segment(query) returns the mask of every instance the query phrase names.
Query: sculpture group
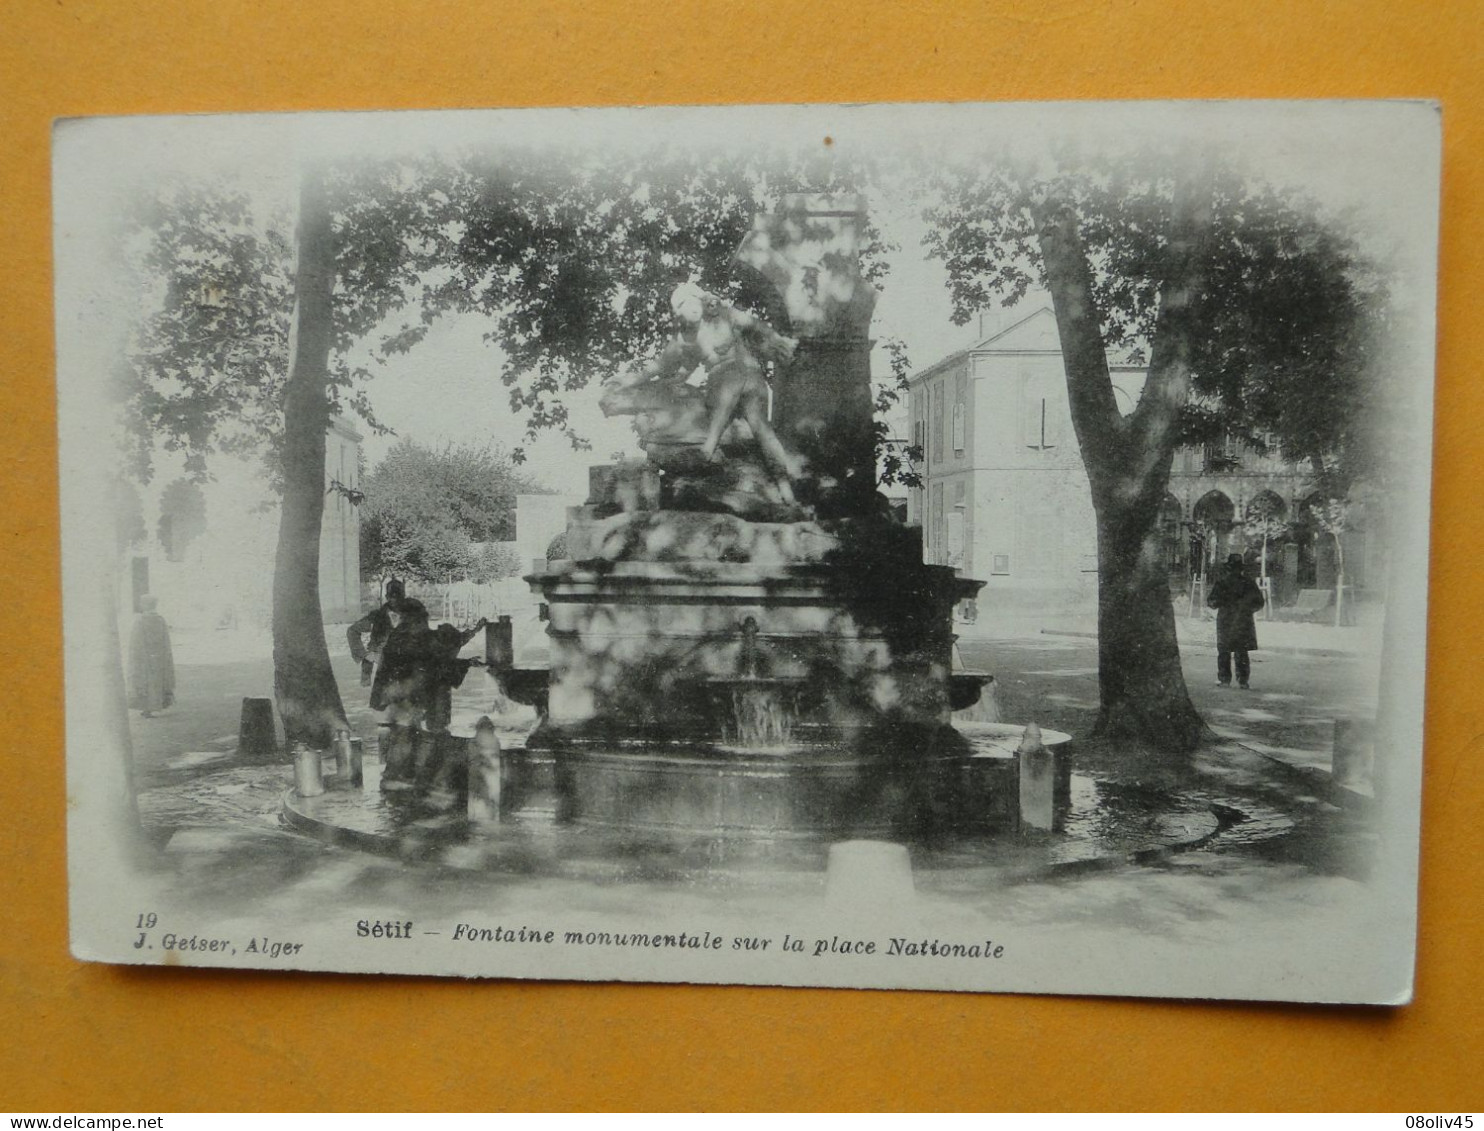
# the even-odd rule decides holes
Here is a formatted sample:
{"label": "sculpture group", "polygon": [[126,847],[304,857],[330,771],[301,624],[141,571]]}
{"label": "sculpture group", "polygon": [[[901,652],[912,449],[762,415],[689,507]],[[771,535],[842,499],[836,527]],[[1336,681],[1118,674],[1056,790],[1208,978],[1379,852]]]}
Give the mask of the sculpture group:
{"label": "sculpture group", "polygon": [[[679,328],[659,355],[633,373],[615,378],[605,385],[601,405],[607,415],[634,415],[642,446],[656,467],[679,475],[705,473],[728,460],[750,462],[760,459],[771,493],[765,501],[792,507],[796,502],[792,484],[804,474],[804,460],[785,445],[771,423],[768,366],[783,368],[793,360],[799,340],[780,334],[756,316],[731,305],[692,282],[676,287],[669,302]],[[697,388],[689,379],[699,371],[704,373],[704,385]],[[739,439],[739,424],[746,428],[746,439]],[[723,439],[729,439],[730,455],[723,449]]]}

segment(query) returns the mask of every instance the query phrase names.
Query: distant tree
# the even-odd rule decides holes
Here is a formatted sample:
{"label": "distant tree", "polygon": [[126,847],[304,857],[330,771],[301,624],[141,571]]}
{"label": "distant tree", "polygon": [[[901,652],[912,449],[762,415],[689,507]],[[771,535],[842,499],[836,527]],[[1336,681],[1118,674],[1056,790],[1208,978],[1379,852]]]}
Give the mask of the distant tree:
{"label": "distant tree", "polygon": [[1336,569],[1334,622],[1337,627],[1343,625],[1350,612],[1347,605],[1346,584],[1346,566],[1344,552],[1344,535],[1358,525],[1363,518],[1365,506],[1363,500],[1344,497],[1332,497],[1312,507],[1310,512],[1320,529],[1331,536],[1334,545]]}
{"label": "distant tree", "polygon": [[[1011,306],[1036,285],[1049,290],[1055,310],[1073,422],[1090,485],[1098,535],[1100,709],[1096,733],[1134,736],[1163,751],[1190,751],[1205,731],[1185,686],[1159,542],[1158,515],[1177,446],[1227,429],[1279,428],[1285,452],[1309,457],[1341,449],[1347,423],[1366,415],[1364,373],[1371,272],[1348,237],[1310,202],[1217,162],[1211,155],[1168,149],[1101,157],[1071,156],[1034,168],[992,158],[943,176],[939,203],[930,209],[929,247],[947,266],[956,319],[963,322],[995,301]],[[1147,359],[1148,375],[1139,403],[1127,418],[1118,410],[1107,355],[1115,347]]]}
{"label": "distant tree", "polygon": [[499,448],[450,445],[437,449],[403,439],[368,474],[362,484],[364,499],[361,509],[361,551],[364,572],[385,578],[393,575],[434,583],[486,571],[494,562],[483,562],[472,553],[474,544],[507,541],[514,537],[515,495],[542,490],[532,479],[518,473],[510,456]]}
{"label": "distant tree", "polygon": [[525,566],[516,549],[507,543],[484,543],[472,557],[468,575],[470,580],[480,584],[484,584],[519,575]]}
{"label": "distant tree", "polygon": [[1271,542],[1285,538],[1289,534],[1290,526],[1280,515],[1281,502],[1275,498],[1267,495],[1259,495],[1249,508],[1244,525],[1246,534],[1258,543],[1260,577],[1265,591],[1268,574],[1268,547]]}

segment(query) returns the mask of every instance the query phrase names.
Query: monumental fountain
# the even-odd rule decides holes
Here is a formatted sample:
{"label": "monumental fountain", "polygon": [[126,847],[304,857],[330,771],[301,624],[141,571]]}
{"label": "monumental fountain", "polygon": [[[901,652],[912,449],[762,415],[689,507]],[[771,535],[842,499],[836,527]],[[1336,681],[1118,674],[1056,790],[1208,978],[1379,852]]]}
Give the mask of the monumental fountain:
{"label": "monumental fountain", "polygon": [[[932,835],[985,825],[1003,813],[1016,782],[1004,759],[979,758],[950,724],[950,712],[975,700],[982,677],[953,672],[953,608],[981,587],[948,567],[924,564],[919,532],[894,520],[877,491],[869,328],[877,293],[859,269],[864,212],[859,198],[794,195],[757,222],[734,257],[740,292],[751,299],[747,312],[690,284],[674,292],[677,335],[654,360],[608,382],[602,396],[605,413],[632,415],[647,459],[592,469],[590,496],[568,516],[564,555],[527,579],[548,611],[547,671],[534,674],[545,710],[526,748],[550,753],[563,819],[578,824],[730,835],[799,836]],[[512,663],[494,665],[512,692],[521,675]]]}
{"label": "monumental fountain", "polygon": [[[869,327],[877,294],[859,267],[865,211],[859,198],[793,195],[758,220],[735,255],[736,304],[686,283],[673,294],[677,333],[658,356],[608,380],[601,396],[605,413],[632,416],[647,458],[592,468],[586,504],[570,509],[562,555],[526,578],[546,610],[546,649],[537,664],[516,656],[509,617],[490,628],[488,666],[507,697],[538,707],[539,719],[520,747],[501,746],[487,721],[456,741],[467,759],[470,825],[488,832],[530,810],[544,811],[551,827],[627,836],[828,843],[863,837],[924,842],[1013,830],[1026,819],[1050,827],[1066,769],[1013,726],[973,743],[951,724],[952,713],[976,701],[984,676],[954,670],[953,608],[981,587],[949,567],[924,563],[919,531],[896,521],[877,492]],[[1024,804],[1027,785],[1046,800],[1039,817]]]}

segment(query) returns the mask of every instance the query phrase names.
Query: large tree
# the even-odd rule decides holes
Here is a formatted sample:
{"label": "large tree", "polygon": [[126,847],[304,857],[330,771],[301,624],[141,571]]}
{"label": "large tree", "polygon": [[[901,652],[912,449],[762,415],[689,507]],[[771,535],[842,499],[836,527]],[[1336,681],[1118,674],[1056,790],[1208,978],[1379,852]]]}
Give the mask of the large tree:
{"label": "large tree", "polygon": [[[943,178],[928,245],[948,268],[956,318],[963,322],[995,300],[1010,306],[1036,286],[1050,293],[1057,322],[1073,424],[1088,477],[1096,521],[1099,573],[1099,735],[1131,736],[1165,751],[1190,751],[1205,733],[1183,680],[1157,520],[1178,446],[1228,430],[1251,438],[1276,430],[1285,455],[1317,460],[1345,449],[1348,430],[1365,415],[1367,272],[1351,240],[1310,202],[1219,163],[1208,153],[1142,153],[1114,159],[1078,159],[1034,170],[989,160]],[[1116,405],[1109,369],[1110,349],[1141,356],[1149,372],[1136,408],[1125,417]]]}
{"label": "large tree", "polygon": [[335,341],[336,248],[331,211],[322,169],[312,168],[303,173],[300,197],[291,349],[283,401],[282,459],[283,496],[273,582],[272,616],[275,699],[289,740],[301,739],[322,747],[337,728],[345,725],[345,714],[328,656],[319,592],[320,538],[324,511],[326,435],[330,422],[330,360]]}
{"label": "large tree", "polygon": [[412,302],[421,283],[417,232],[443,223],[437,199],[403,169],[386,165],[337,170],[313,164],[303,169],[296,201],[279,201],[277,210],[216,177],[166,183],[139,201],[123,243],[140,282],[141,307],[119,375],[135,478],[149,481],[157,447],[180,454],[190,475],[209,479],[215,452],[258,452],[282,500],[272,612],[275,692],[287,739],[322,745],[346,721],[324,639],[318,588],[320,526],[324,508],[326,431],[333,415],[350,407],[377,428],[363,389],[366,371],[351,364],[354,349],[392,312]]}

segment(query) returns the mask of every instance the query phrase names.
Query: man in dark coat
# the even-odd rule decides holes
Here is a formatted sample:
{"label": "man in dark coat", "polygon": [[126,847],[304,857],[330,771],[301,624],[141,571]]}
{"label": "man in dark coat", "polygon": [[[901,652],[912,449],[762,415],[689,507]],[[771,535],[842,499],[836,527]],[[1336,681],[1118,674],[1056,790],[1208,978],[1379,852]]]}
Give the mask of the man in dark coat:
{"label": "man in dark coat", "polygon": [[461,685],[469,667],[478,660],[460,660],[457,653],[487,624],[483,619],[474,627],[462,632],[451,625],[429,626],[426,607],[417,599],[402,599],[391,609],[392,629],[387,638],[382,662],[378,667],[372,689],[371,706],[386,713],[382,784],[386,789],[427,788],[442,770],[447,746],[446,734],[451,720],[452,691]]}
{"label": "man in dark coat", "polygon": [[175,677],[168,625],[157,611],[157,599],[150,594],[141,598],[140,611],[130,636],[129,649],[129,707],[139,710],[145,719],[173,704]]}
{"label": "man in dark coat", "polygon": [[1217,610],[1218,685],[1229,688],[1231,682],[1233,654],[1239,687],[1249,689],[1250,669],[1249,652],[1258,648],[1255,626],[1254,614],[1264,607],[1265,600],[1258,586],[1245,575],[1242,556],[1236,553],[1229,555],[1222,573],[1211,589],[1206,604]]}
{"label": "man in dark coat", "polygon": [[[349,648],[353,659],[361,664],[361,685],[368,688],[372,685],[376,668],[380,662],[384,648],[392,627],[391,612],[396,603],[405,598],[404,582],[394,578],[387,583],[384,603],[350,626],[347,633]],[[369,642],[363,642],[362,637],[369,633]]]}

